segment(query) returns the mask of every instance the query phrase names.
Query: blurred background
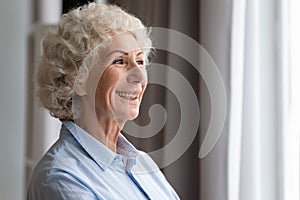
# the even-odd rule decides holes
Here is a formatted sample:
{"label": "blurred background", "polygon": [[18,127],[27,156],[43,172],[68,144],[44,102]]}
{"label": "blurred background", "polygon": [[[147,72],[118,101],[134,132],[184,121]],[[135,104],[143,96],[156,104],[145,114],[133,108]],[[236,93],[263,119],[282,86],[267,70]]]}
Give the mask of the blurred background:
{"label": "blurred background", "polygon": [[[213,112],[211,97],[204,79],[190,63],[179,55],[158,49],[152,62],[170,66],[184,76],[197,95],[201,118],[198,131],[192,142],[181,156],[162,170],[181,198],[188,200],[299,200],[299,190],[300,128],[299,124],[300,108],[300,34],[299,19],[300,2],[296,0],[196,0],[183,1],[179,0],[103,0],[96,3],[114,3],[140,18],[146,26],[169,28],[181,32],[202,45],[217,66],[224,83],[226,94],[226,117],[220,137],[211,152],[201,160],[198,155],[209,126]],[[0,103],[0,200],[18,200],[25,199],[27,186],[32,170],[40,158],[57,138],[60,125],[59,121],[49,117],[48,112],[38,106],[34,94],[35,87],[34,76],[34,63],[40,54],[40,41],[45,31],[54,27],[63,13],[88,1],[78,0],[0,0]],[[168,88],[151,83],[147,88],[139,119],[134,120],[141,126],[146,126],[149,122],[148,111],[153,104],[160,104],[165,108],[167,119],[163,129],[152,137],[144,139],[125,134],[138,148],[148,152],[157,150],[168,144],[176,135],[181,120],[180,105],[175,95]],[[166,73],[165,78],[167,83],[170,78]],[[192,133],[186,132],[188,138]]]}

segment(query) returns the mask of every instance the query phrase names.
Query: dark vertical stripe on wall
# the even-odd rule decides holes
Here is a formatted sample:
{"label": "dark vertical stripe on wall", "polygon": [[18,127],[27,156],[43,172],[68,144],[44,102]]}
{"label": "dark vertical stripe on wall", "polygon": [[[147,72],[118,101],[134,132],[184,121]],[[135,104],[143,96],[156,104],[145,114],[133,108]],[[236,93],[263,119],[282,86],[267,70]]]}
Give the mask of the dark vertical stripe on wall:
{"label": "dark vertical stripe on wall", "polygon": [[[163,170],[171,183],[176,189],[182,200],[195,200],[199,199],[200,177],[200,171],[198,154],[199,150],[199,132],[194,138],[192,143],[180,158]],[[172,0],[169,6],[170,11],[169,18],[169,28],[173,30],[178,31],[183,34],[196,41],[199,39],[200,22],[199,17],[199,0],[179,1]],[[193,89],[195,94],[199,94],[199,82],[201,79],[199,72],[189,63],[187,58],[180,57],[180,55],[170,54],[168,58],[168,64],[182,75],[183,75]],[[175,99],[169,96],[166,103],[169,113],[168,118],[171,118],[171,123],[167,125],[165,134],[170,141],[177,134],[176,123],[180,123],[180,111],[181,107],[176,106]],[[193,137],[193,133],[187,127],[185,134],[187,138]],[[201,52],[195,52],[189,49],[184,50],[190,55],[199,54]],[[207,117],[203,115],[200,108],[200,119]],[[183,41],[178,41],[179,44],[184,45]],[[185,97],[189,99],[193,97]],[[201,101],[199,98],[197,102]],[[177,88],[180,88],[179,84]]]}
{"label": "dark vertical stripe on wall", "polygon": [[38,13],[39,4],[39,0],[32,0],[32,7],[33,11],[32,16],[32,22],[35,23],[38,21],[38,15],[39,11]]}
{"label": "dark vertical stripe on wall", "polygon": [[88,3],[89,2],[94,2],[90,0],[63,0],[63,8],[62,10],[63,14],[68,12],[70,10],[79,6],[81,6]]}

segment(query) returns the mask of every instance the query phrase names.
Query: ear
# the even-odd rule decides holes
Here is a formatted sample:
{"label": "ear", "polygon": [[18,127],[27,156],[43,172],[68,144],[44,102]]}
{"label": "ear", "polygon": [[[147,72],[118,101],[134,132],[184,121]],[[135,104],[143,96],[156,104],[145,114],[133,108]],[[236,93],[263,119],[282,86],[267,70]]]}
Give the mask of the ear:
{"label": "ear", "polygon": [[86,90],[84,86],[84,84],[76,84],[74,87],[75,93],[79,96],[85,96],[86,94]]}

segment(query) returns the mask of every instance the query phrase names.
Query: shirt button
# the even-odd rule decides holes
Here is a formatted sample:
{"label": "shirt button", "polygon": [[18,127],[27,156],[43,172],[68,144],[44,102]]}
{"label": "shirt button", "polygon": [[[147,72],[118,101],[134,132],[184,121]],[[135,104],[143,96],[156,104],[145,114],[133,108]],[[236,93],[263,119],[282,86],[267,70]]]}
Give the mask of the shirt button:
{"label": "shirt button", "polygon": [[115,161],[119,161],[120,159],[119,155],[118,157],[117,155],[114,159]]}

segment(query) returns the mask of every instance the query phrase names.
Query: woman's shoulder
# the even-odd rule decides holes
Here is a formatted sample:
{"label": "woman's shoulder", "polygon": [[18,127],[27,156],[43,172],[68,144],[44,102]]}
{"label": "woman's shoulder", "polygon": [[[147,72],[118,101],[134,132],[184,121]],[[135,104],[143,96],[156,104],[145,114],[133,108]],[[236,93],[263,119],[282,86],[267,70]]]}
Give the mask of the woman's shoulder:
{"label": "woman's shoulder", "polygon": [[67,136],[60,137],[49,149],[40,160],[35,167],[33,172],[32,179],[38,178],[39,179],[46,180],[50,177],[56,176],[63,175],[63,173],[77,173],[78,169],[75,167],[78,166],[78,160],[90,159],[87,154],[71,135]]}

